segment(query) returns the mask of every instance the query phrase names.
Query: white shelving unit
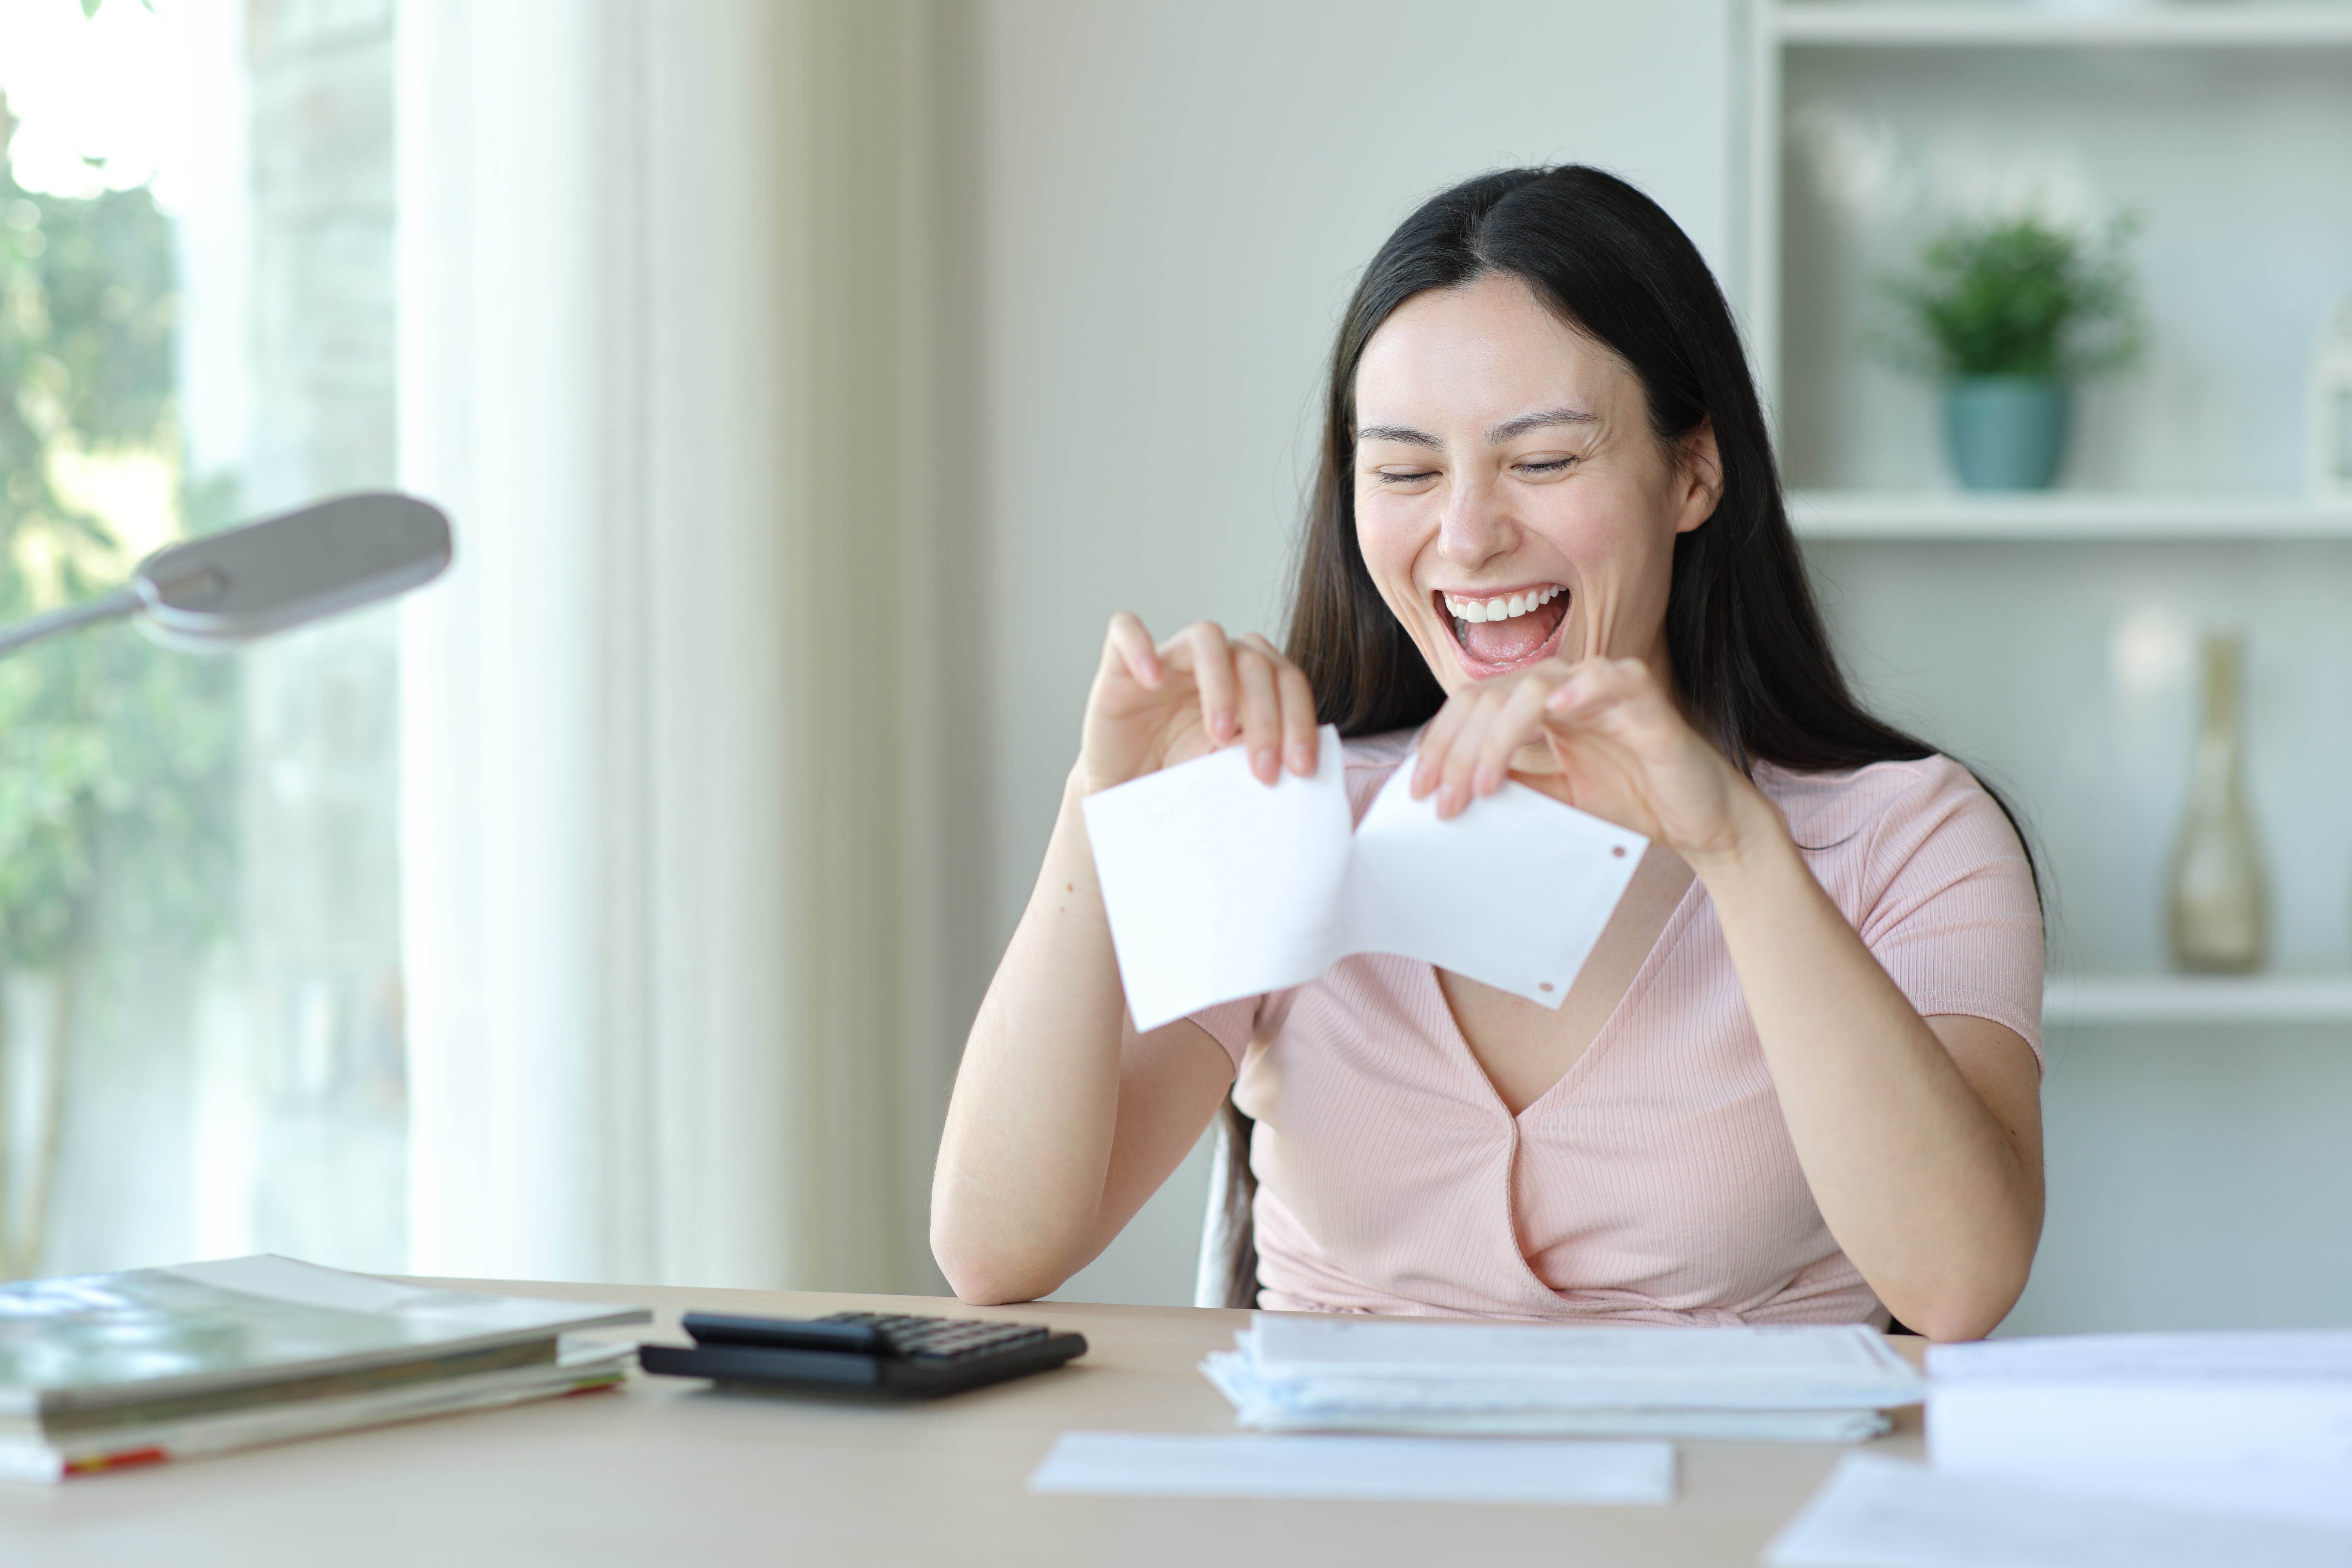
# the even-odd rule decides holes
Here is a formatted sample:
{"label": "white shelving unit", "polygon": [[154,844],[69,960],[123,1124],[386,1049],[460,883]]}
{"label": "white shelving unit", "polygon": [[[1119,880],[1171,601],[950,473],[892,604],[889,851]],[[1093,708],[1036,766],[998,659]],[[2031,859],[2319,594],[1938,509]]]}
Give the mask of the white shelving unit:
{"label": "white shelving unit", "polygon": [[[2181,212],[2174,171],[2270,215],[2305,211],[2293,222],[2215,211],[2202,243],[2177,250],[2163,283],[2178,289],[2187,269],[2210,275],[2218,250],[2247,286],[2233,312],[2204,311],[2200,341],[2179,343],[2180,384],[2158,402],[2176,420],[2159,431],[2136,409],[2131,427],[2147,430],[2176,470],[2252,446],[2251,431],[2288,440],[2287,423],[2242,395],[2248,384],[2281,385],[2275,354],[2280,307],[2301,283],[2265,268],[2282,255],[2309,256],[2342,233],[2325,215],[2345,206],[2329,172],[2352,161],[2341,115],[2323,107],[2330,97],[2352,103],[2352,5],[2337,0],[2117,0],[2101,7],[2042,0],[1751,0],[1745,284],[1751,348],[1780,421],[1792,479],[1801,486],[1825,482],[1805,468],[1824,417],[1837,429],[1869,420],[1876,401],[1809,402],[1811,419],[1790,420],[1788,331],[1808,330],[1789,314],[1791,148],[1832,135],[1846,179],[1886,174],[1886,160],[1913,160],[1898,177],[1953,191],[1984,178],[2017,142],[2047,130],[2052,110],[2084,134],[2033,174],[2064,184],[2104,160],[2105,207]],[[2198,479],[2158,463],[2114,461],[2111,482],[2154,490],[2301,487],[2300,471]],[[1834,293],[1850,306],[1867,300],[1883,254],[1863,274],[1837,277]],[[1935,145],[1897,147],[1873,136],[1880,112]],[[1850,89],[1891,71],[1905,88],[1817,96],[1830,77]],[[2225,387],[2198,374],[2220,361],[2235,365],[2241,380]],[[2236,425],[2184,411],[2202,395],[2206,409],[2241,413]],[[1819,253],[1794,255],[1795,278],[1809,279]],[[1969,117],[1965,133],[1954,135],[1954,105]],[[1841,124],[1828,128],[1806,119],[1825,110]],[[1801,362],[1819,363],[1816,349],[1795,344]],[[2149,248],[2179,239],[2151,232]],[[1937,90],[1966,78],[1969,90]],[[1847,236],[1829,247],[1849,255]]]}
{"label": "white shelving unit", "polygon": [[2352,540],[2352,501],[2322,503],[2294,495],[2179,495],[2056,490],[2015,494],[1812,490],[1794,492],[1790,498],[1792,523],[1802,538],[1829,540],[2058,542],[2184,540]]}
{"label": "white shelving unit", "polygon": [[2326,4],[2116,5],[2107,9],[2039,9],[2015,0],[1990,5],[1871,4],[1864,0],[1786,0],[1767,8],[1760,21],[1777,39],[1820,46],[2151,47],[2271,47],[2352,44],[2352,15]]}
{"label": "white shelving unit", "polygon": [[[1963,759],[2023,811],[2068,968],[2045,984],[2048,1217],[2033,1279],[2012,1323],[2026,1332],[2352,1321],[2352,1262],[2330,1246],[2352,1195],[2352,505],[2304,500],[2311,353],[2352,285],[2352,0],[1751,0],[1744,310],[1808,562],[1847,669],[1878,711]],[[1961,493],[1947,473],[1937,392],[1870,360],[1886,279],[1915,268],[1927,238],[1949,223],[2039,209],[2069,224],[2141,214],[2129,251],[2153,330],[2142,366],[2078,395],[2066,487],[2030,496]],[[2222,627],[2246,638],[2246,784],[2269,878],[2273,973],[2227,978],[2168,974],[2163,914],[2196,737],[2200,637]]]}
{"label": "white shelving unit", "polygon": [[2352,974],[2335,975],[2256,975],[2241,978],[2168,975],[2053,975],[2045,986],[2044,1020],[2049,1026],[2352,1025]]}
{"label": "white shelving unit", "polygon": [[[2098,6],[2035,0],[1752,0],[1745,316],[1792,489],[1790,507],[1848,663],[1874,704],[2007,786],[2038,833],[2056,920],[2087,977],[2053,983],[2053,1023],[2352,1024],[2352,981],[2128,979],[2163,967],[2164,886],[2190,757],[2198,637],[2231,626],[2249,639],[2249,779],[2273,876],[2273,963],[2305,974],[2352,963],[2352,503],[2302,493],[2309,354],[2352,280],[2352,0],[2122,0]],[[2147,363],[2076,397],[2074,487],[2023,495],[1960,492],[1945,470],[1935,389],[1879,368],[1866,352],[1883,280],[1914,267],[1925,239],[1949,221],[2043,205],[2072,222],[2136,210],[2146,222],[2131,248],[2153,331]]]}

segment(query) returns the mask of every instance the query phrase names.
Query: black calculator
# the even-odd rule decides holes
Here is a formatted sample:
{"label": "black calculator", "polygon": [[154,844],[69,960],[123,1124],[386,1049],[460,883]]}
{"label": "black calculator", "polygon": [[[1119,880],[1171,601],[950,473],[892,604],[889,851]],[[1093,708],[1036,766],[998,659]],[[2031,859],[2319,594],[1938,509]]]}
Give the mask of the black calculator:
{"label": "black calculator", "polygon": [[1040,1325],[846,1310],[820,1319],[798,1320],[688,1312],[682,1325],[696,1342],[690,1347],[648,1343],[639,1346],[639,1364],[648,1373],[703,1378],[723,1384],[925,1397],[945,1394],[1060,1366],[1087,1351],[1085,1337]]}

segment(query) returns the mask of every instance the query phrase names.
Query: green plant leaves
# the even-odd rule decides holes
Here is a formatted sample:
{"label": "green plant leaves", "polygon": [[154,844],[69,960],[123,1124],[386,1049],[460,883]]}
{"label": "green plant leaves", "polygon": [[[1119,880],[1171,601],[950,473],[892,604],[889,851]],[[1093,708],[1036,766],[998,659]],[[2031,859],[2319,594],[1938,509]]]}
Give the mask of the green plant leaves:
{"label": "green plant leaves", "polygon": [[[121,626],[76,635],[0,660],[0,964],[32,973],[48,968],[88,934],[101,904],[110,932],[165,929],[201,937],[219,929],[230,902],[236,715],[235,662],[169,653]],[[170,226],[143,188],[79,200],[23,191],[0,165],[0,619],[13,619],[112,585],[129,567],[128,553],[103,520],[71,503],[54,484],[50,457],[58,450],[166,449],[172,441],[173,293]],[[219,508],[222,498],[208,489],[182,497],[191,521]]]}
{"label": "green plant leaves", "polygon": [[2033,216],[1946,228],[1927,243],[1917,275],[1886,281],[1884,291],[1901,312],[1901,327],[1874,336],[1873,346],[1899,369],[1934,378],[2005,376],[2068,382],[2120,371],[2137,361],[2145,341],[2134,279],[2123,252],[2138,221],[2125,214],[2091,239]]}

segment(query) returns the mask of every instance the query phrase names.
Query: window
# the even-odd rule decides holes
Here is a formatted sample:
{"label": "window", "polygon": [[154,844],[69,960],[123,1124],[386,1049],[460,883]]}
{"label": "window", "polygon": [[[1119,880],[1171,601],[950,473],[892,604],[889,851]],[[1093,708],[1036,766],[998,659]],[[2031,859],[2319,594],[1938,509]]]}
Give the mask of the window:
{"label": "window", "polygon": [[[218,659],[161,649],[127,626],[83,633],[0,660],[0,1275],[72,1272],[260,1249],[376,1269],[404,1265],[406,1118],[398,939],[395,642],[392,610],[376,610]],[[389,0],[0,0],[0,615],[12,619],[110,585],[170,537],[393,481],[392,8]]]}

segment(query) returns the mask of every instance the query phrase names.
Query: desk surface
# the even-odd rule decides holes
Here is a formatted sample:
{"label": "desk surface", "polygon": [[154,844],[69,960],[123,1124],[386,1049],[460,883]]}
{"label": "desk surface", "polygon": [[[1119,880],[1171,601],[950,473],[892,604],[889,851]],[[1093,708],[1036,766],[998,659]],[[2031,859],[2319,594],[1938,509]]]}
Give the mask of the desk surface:
{"label": "desk surface", "polygon": [[[1066,1369],[924,1405],[885,1407],[713,1393],[698,1383],[634,1375],[622,1392],[442,1418],[46,1487],[0,1482],[0,1561],[13,1564],[265,1568],[291,1563],[445,1568],[475,1563],[657,1564],[1167,1564],[1182,1568],[1392,1563],[1752,1565],[1773,1531],[1811,1493],[1842,1450],[1822,1445],[1681,1444],[1679,1500],[1668,1509],[1039,1497],[1025,1491],[1025,1478],[1063,1429],[1231,1431],[1230,1407],[1193,1370],[1205,1351],[1228,1346],[1244,1312],[1063,1304],[981,1310],[926,1298],[473,1282],[509,1293],[646,1304],[658,1313],[650,1337],[680,1339],[676,1314],[689,1309],[811,1316],[852,1306],[1050,1322],[1086,1333],[1091,1352]],[[1916,1413],[1908,1413],[1882,1449],[1918,1452]]]}

